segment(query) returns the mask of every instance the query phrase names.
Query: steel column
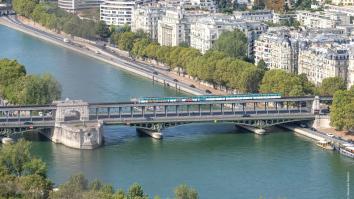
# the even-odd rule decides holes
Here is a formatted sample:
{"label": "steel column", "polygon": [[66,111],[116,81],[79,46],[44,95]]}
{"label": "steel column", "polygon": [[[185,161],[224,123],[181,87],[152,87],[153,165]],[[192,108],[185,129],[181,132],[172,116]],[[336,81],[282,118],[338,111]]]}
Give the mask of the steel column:
{"label": "steel column", "polygon": [[110,118],[110,107],[108,107],[107,110],[108,114],[108,118]]}
{"label": "steel column", "polygon": [[121,114],[122,110],[122,107],[117,108],[119,109],[119,118],[123,117],[122,116]]}
{"label": "steel column", "polygon": [[221,110],[223,116],[224,114],[224,109],[223,111],[224,104],[221,104]]}
{"label": "steel column", "polygon": [[165,112],[165,117],[169,116],[168,115],[167,112],[168,106],[166,105],[164,106]]}
{"label": "steel column", "polygon": [[133,119],[133,107],[130,107],[131,116]]}
{"label": "steel column", "polygon": [[199,115],[201,116],[202,115],[201,110],[201,106],[202,105],[198,104]]}
{"label": "steel column", "polygon": [[210,115],[212,115],[212,103],[211,105],[210,103],[209,108]]}

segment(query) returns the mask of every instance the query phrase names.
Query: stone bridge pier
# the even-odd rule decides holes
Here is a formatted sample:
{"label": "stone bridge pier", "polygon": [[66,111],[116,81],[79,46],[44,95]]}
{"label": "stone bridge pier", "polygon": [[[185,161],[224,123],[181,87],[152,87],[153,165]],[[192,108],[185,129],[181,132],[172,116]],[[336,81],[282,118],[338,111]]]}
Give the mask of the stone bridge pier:
{"label": "stone bridge pier", "polygon": [[103,141],[103,123],[100,121],[89,121],[89,110],[88,103],[81,100],[68,100],[63,101],[57,101],[53,102],[57,108],[55,114],[55,124],[54,128],[47,137],[55,143],[60,143],[67,146],[78,149],[93,149],[98,147],[102,145]]}

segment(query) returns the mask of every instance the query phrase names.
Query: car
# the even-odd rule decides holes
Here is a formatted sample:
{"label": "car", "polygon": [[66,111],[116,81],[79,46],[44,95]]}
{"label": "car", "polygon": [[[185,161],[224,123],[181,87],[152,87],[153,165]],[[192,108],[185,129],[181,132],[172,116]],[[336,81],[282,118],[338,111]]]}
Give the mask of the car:
{"label": "car", "polygon": [[177,79],[173,79],[174,82],[178,82],[178,80]]}
{"label": "car", "polygon": [[154,76],[155,75],[157,75],[159,74],[155,71],[153,71]]}
{"label": "car", "polygon": [[329,133],[325,134],[329,137],[332,137],[333,139],[334,135],[330,133]]}
{"label": "car", "polygon": [[115,53],[115,51],[113,50],[110,51],[113,53]]}
{"label": "car", "polygon": [[27,121],[22,124],[26,125],[33,125],[33,122]]}
{"label": "car", "polygon": [[249,114],[243,114],[242,117],[251,117],[251,115]]}
{"label": "car", "polygon": [[191,88],[195,88],[195,87],[192,83],[190,86]]}
{"label": "car", "polygon": [[206,93],[211,94],[213,93],[211,91],[207,89],[208,90],[205,90]]}

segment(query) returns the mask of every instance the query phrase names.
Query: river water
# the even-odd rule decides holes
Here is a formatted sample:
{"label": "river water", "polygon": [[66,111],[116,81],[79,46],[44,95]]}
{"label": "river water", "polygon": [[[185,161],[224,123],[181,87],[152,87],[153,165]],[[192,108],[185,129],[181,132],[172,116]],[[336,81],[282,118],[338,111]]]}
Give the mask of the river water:
{"label": "river water", "polygon": [[[181,183],[185,183],[196,188],[201,198],[258,198],[262,196],[266,198],[327,198],[331,199],[340,198],[347,198],[347,172],[354,176],[354,161],[340,155],[336,152],[325,151],[316,146],[314,142],[306,138],[297,136],[290,132],[274,128],[270,134],[265,136],[259,136],[235,129],[231,124],[221,125],[209,124],[203,125],[197,124],[176,127],[164,130],[165,140],[157,141],[147,137],[142,138],[136,136],[135,129],[129,127],[109,126],[105,127],[106,145],[98,149],[89,151],[81,151],[54,144],[46,140],[36,139],[33,143],[33,152],[48,164],[48,177],[57,184],[64,182],[71,174],[81,172],[91,179],[97,178],[116,187],[127,189],[134,182],[139,182],[150,196],[159,195],[164,198],[173,196],[173,188]],[[128,100],[132,97],[143,96],[165,96],[186,95],[139,77],[118,69],[113,66],[62,48],[5,27],[0,25],[0,58],[16,59],[25,66],[29,74],[51,73],[63,86],[63,98],[81,99],[92,102]],[[350,195],[354,195],[354,184],[349,183]]]}

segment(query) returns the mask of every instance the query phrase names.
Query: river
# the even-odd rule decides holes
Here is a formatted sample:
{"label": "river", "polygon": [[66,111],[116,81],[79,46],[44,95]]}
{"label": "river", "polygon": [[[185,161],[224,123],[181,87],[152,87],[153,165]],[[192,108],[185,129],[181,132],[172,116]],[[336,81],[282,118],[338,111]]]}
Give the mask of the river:
{"label": "river", "polygon": [[[181,183],[185,183],[194,187],[198,190],[200,198],[258,198],[262,196],[266,198],[347,198],[347,171],[354,177],[354,161],[335,152],[324,151],[307,138],[297,136],[290,132],[274,128],[269,135],[259,136],[235,129],[233,125],[197,124],[176,127],[164,130],[165,140],[157,141],[147,137],[142,138],[136,136],[135,130],[129,127],[109,126],[105,127],[106,145],[96,150],[84,151],[75,150],[40,139],[35,139],[33,143],[33,151],[35,155],[43,159],[48,165],[48,177],[57,184],[64,182],[71,174],[81,172],[85,174],[91,180],[96,178],[120,188],[126,189],[134,182],[140,183],[149,196],[159,195],[164,198],[173,196],[173,188]],[[81,99],[91,102],[103,102],[128,100],[132,97],[143,96],[165,96],[186,95],[169,88],[165,88],[146,79],[138,77],[109,65],[83,55],[59,47],[0,25],[0,58],[16,59],[26,66],[27,73],[32,74],[50,73],[60,82],[63,88],[63,98]],[[350,194],[354,195],[354,185],[350,185]]]}

